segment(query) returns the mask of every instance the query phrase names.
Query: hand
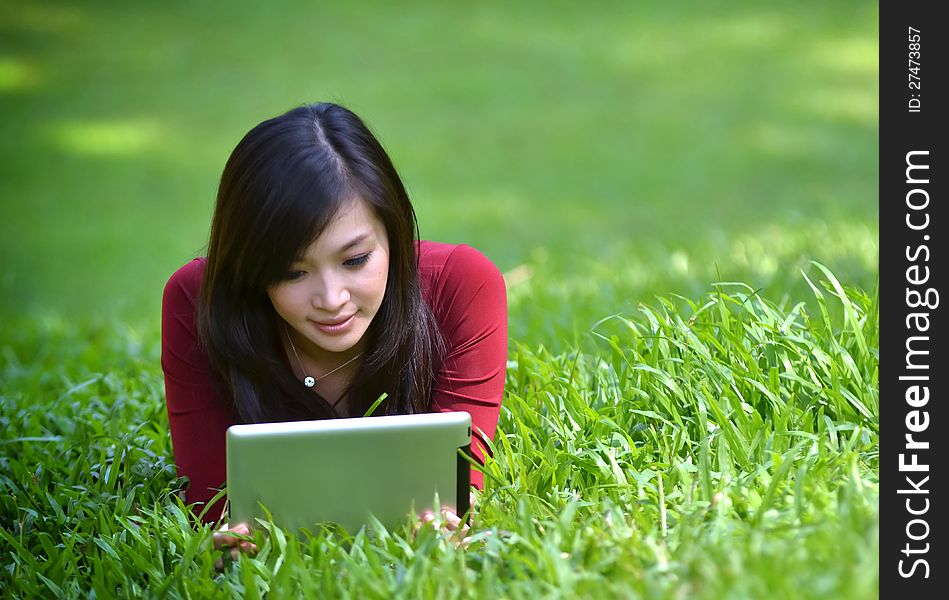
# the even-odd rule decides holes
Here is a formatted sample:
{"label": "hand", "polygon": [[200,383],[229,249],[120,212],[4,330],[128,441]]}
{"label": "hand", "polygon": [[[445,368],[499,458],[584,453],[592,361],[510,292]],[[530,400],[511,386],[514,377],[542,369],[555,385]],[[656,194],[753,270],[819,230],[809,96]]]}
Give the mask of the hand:
{"label": "hand", "polygon": [[[454,542],[456,548],[460,546],[466,548],[472,539],[468,535],[470,528],[467,523],[462,523],[462,519],[458,516],[456,512],[448,508],[442,508],[440,512],[441,516],[441,523],[439,531],[447,535],[450,540]],[[420,519],[417,523],[414,532],[417,533],[420,528],[426,524],[431,524],[435,526],[436,517],[433,511],[427,511],[419,515]],[[469,505],[473,514],[475,497],[473,493],[469,493]]]}
{"label": "hand", "polygon": [[439,528],[437,523],[435,514],[431,511],[427,511],[420,515],[420,519],[415,526],[414,533],[417,533],[421,528],[427,524],[437,527],[439,532],[445,534],[448,539],[453,542],[456,548],[460,546],[466,547],[470,540],[467,535],[471,528],[466,524],[462,524],[461,519],[455,512],[450,509],[446,508],[441,510],[441,523]]}
{"label": "hand", "polygon": [[[244,523],[239,523],[230,528],[228,524],[225,524],[213,534],[213,544],[215,550],[230,551],[231,560],[238,560],[239,554],[243,552],[253,557],[257,552],[257,547],[254,543],[236,536],[250,536],[250,531],[248,525]],[[215,562],[215,569],[219,571],[223,570],[224,566],[224,558],[223,556]]]}

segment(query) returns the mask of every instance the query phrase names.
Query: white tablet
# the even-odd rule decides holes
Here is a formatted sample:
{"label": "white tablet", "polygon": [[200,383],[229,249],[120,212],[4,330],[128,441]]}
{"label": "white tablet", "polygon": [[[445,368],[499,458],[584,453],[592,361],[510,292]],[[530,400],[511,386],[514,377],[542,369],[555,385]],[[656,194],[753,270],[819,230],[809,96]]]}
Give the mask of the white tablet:
{"label": "white tablet", "polygon": [[316,531],[316,525],[323,522],[338,523],[352,533],[367,522],[370,513],[388,527],[395,527],[413,511],[417,514],[432,509],[436,492],[442,508],[453,508],[459,516],[468,511],[471,464],[462,455],[471,451],[471,418],[467,412],[425,414],[237,425],[228,428],[226,438],[227,483],[230,523],[246,522],[254,528],[256,517],[265,518],[261,503],[270,511],[276,524],[288,529]]}

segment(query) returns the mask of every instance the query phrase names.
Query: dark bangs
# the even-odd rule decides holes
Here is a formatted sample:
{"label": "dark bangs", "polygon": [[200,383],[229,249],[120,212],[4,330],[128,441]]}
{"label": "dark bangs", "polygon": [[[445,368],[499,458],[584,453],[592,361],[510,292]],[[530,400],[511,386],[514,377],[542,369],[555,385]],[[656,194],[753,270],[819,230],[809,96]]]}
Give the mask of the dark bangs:
{"label": "dark bangs", "polygon": [[289,176],[300,181],[289,181],[287,190],[274,189],[263,204],[259,236],[252,245],[248,244],[248,251],[258,254],[261,258],[259,275],[247,281],[258,290],[263,290],[284,280],[292,265],[322,233],[353,193],[348,185],[335,177],[323,182],[304,166]]}

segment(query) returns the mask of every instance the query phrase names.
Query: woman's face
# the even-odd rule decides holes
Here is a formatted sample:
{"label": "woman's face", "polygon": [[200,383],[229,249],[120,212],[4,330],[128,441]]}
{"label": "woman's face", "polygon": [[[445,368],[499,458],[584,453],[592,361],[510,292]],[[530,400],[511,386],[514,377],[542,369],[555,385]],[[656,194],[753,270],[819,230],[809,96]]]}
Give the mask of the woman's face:
{"label": "woman's face", "polygon": [[389,246],[385,227],[367,203],[359,198],[344,204],[322,233],[292,265],[285,279],[267,290],[276,312],[287,323],[295,345],[313,359],[338,360],[326,354],[363,350],[365,333],[381,305],[386,289],[389,261]]}

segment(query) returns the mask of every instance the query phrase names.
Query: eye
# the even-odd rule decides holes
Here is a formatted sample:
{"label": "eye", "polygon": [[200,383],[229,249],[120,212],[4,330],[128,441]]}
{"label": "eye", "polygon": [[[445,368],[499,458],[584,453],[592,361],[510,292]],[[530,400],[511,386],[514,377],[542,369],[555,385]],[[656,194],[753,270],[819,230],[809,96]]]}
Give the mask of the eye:
{"label": "eye", "polygon": [[363,255],[346,260],[343,264],[347,267],[358,267],[366,264],[369,260],[371,252]]}
{"label": "eye", "polygon": [[302,278],[306,274],[302,271],[298,270],[292,270],[287,272],[284,276],[284,281],[295,281]]}

